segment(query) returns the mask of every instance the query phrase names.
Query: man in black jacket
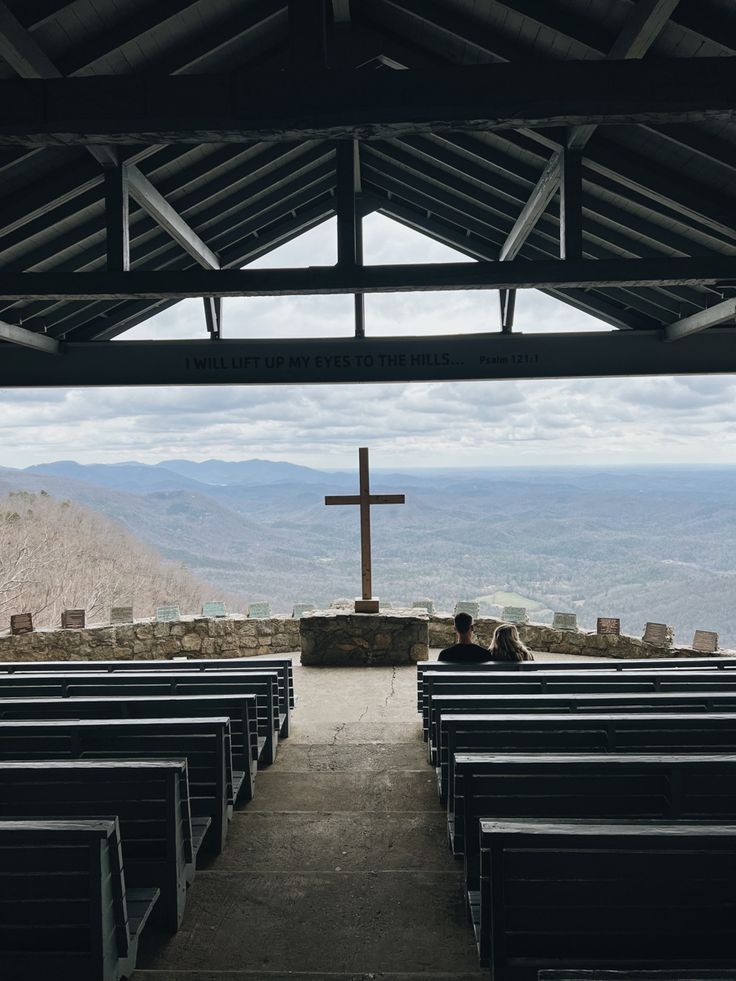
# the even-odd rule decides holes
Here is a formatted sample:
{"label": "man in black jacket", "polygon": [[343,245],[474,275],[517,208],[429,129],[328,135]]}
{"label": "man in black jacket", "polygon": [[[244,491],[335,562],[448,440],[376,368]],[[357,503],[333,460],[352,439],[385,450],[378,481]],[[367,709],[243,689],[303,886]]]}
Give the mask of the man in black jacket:
{"label": "man in black jacket", "polygon": [[473,618],[468,613],[462,612],[456,615],[454,619],[455,630],[457,637],[457,643],[441,651],[438,657],[438,661],[465,663],[476,663],[490,660],[490,651],[472,641],[473,625]]}

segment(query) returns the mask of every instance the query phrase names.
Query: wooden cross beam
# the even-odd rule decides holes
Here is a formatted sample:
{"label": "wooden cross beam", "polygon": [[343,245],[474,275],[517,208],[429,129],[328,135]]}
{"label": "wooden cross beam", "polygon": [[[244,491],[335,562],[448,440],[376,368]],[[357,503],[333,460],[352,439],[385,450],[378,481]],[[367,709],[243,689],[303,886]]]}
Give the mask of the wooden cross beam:
{"label": "wooden cross beam", "polygon": [[370,505],[389,504],[405,504],[405,494],[387,494],[371,495],[369,487],[369,469],[368,448],[359,448],[359,495],[335,496],[325,496],[325,505],[359,505],[360,509],[362,589],[362,599],[355,602],[355,612],[373,613],[379,610],[378,600],[372,597],[372,571],[371,550]]}

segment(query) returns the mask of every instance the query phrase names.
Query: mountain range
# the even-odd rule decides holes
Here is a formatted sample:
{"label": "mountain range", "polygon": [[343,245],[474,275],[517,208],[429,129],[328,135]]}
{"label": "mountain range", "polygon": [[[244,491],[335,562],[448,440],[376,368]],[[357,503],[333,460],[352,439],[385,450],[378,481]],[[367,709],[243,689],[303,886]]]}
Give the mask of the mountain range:
{"label": "mountain range", "polygon": [[[533,620],[550,621],[553,611],[575,611],[582,627],[594,630],[596,616],[620,616],[624,632],[640,636],[646,620],[666,622],[675,627],[676,642],[689,643],[695,628],[718,630],[723,647],[736,647],[736,468],[645,468],[374,471],[371,490],[375,493],[406,493],[406,505],[373,508],[374,594],[398,606],[429,596],[440,609],[451,610],[457,599],[479,599],[483,611],[496,614],[509,597],[534,609]],[[40,491],[81,502],[113,518],[168,558],[181,562],[219,589],[242,596],[244,603],[267,599],[275,611],[289,612],[294,601],[322,604],[360,593],[358,508],[324,506],[324,495],[357,493],[357,472],[327,471],[267,460],[223,461],[171,460],[152,465],[135,462],[85,465],[66,460],[22,469],[0,468],[0,494],[19,490]]]}

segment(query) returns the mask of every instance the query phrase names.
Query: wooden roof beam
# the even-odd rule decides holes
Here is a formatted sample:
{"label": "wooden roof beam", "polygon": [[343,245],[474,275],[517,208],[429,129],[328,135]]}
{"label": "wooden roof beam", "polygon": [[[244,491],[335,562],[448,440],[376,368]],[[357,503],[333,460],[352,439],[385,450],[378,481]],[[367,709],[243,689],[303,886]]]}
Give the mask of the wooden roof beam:
{"label": "wooden roof beam", "polygon": [[678,285],[729,287],[736,285],[736,256],[714,255],[703,257],[577,260],[536,260],[519,263],[467,262],[353,266],[315,266],[306,268],[163,271],[133,271],[122,273],[0,272],[0,297],[7,300],[52,299],[179,299],[202,296],[260,296],[439,291],[477,289],[503,289],[636,287]]}
{"label": "wooden roof beam", "polygon": [[138,168],[133,166],[126,168],[129,195],[190,255],[204,268],[214,270],[220,269],[220,261],[218,257],[173,207],[169,203]]}
{"label": "wooden roof beam", "polygon": [[736,322],[736,299],[731,298],[673,323],[664,328],[664,340],[668,342],[674,341],[724,323],[730,320]]}
{"label": "wooden roof beam", "polygon": [[20,326],[0,321],[0,339],[13,344],[34,349],[41,352],[57,355],[61,352],[60,341],[38,332],[29,330]]}
{"label": "wooden roof beam", "polygon": [[487,131],[595,123],[612,125],[700,118],[733,118],[736,114],[736,58],[694,58],[663,61],[563,62],[550,74],[547,66],[535,68],[510,64],[450,67],[429,72],[402,71],[373,73],[367,85],[365,72],[273,73],[256,87],[248,74],[154,78],[147,76],[109,76],[48,80],[0,80],[0,145],[67,145],[113,143],[206,143],[392,137],[406,132]]}
{"label": "wooden roof beam", "polygon": [[[610,60],[640,59],[651,45],[676,7],[679,0],[640,0],[627,19],[608,56]],[[562,171],[562,151],[558,151],[551,157],[502,248],[500,256],[502,260],[514,258],[559,188]],[[595,130],[595,125],[573,127],[568,135],[567,147],[573,150],[583,150]]]}

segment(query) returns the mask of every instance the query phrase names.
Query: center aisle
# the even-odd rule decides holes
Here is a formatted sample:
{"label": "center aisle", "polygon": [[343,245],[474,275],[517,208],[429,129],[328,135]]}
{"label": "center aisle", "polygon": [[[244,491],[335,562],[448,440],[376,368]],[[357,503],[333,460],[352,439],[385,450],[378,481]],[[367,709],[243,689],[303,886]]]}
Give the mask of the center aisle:
{"label": "center aisle", "polygon": [[280,743],[276,764],[258,775],[255,800],[235,813],[224,853],[199,872],[189,891],[184,921],[176,937],[154,940],[141,954],[133,981],[313,981],[319,978],[350,981],[475,981],[488,976],[478,968],[475,946],[462,901],[461,870],[447,847],[444,812],[439,805],[433,771],[428,767],[416,705],[416,668],[304,668],[294,663],[294,683],[298,699],[290,738]]}

